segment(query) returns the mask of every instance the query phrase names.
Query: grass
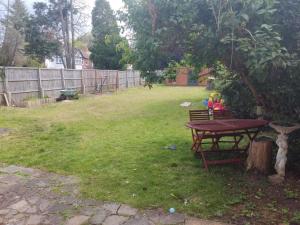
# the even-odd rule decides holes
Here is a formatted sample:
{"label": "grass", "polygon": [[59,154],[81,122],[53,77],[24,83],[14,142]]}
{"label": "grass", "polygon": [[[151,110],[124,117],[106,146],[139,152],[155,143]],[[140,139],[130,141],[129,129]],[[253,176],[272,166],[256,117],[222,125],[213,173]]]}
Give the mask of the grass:
{"label": "grass", "polygon": [[[0,127],[6,127],[14,129],[11,135],[0,138],[0,162],[44,169],[54,172],[79,176],[82,180],[81,185],[82,194],[86,197],[127,203],[140,208],[162,207],[166,209],[173,206],[178,211],[205,217],[222,215],[230,206],[242,200],[242,196],[236,186],[236,192],[232,192],[228,184],[229,180],[241,178],[243,174],[234,167],[214,167],[208,173],[203,170],[200,160],[195,158],[189,149],[191,145],[191,133],[184,125],[188,119],[187,109],[179,106],[182,101],[191,101],[197,109],[201,106],[202,99],[209,94],[202,88],[172,87],[155,87],[154,89],[138,88],[112,95],[83,98],[75,102],[54,104],[35,109],[5,108],[0,108]],[[163,147],[174,144],[178,147],[176,151],[167,150]]]}

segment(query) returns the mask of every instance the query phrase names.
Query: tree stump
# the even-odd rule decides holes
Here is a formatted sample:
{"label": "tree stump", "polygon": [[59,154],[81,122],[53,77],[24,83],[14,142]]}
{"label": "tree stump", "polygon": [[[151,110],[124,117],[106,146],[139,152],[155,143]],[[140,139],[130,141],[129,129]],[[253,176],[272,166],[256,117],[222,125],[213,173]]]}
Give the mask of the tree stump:
{"label": "tree stump", "polygon": [[264,174],[268,174],[271,172],[272,164],[272,141],[268,140],[263,140],[265,141],[253,141],[250,146],[249,149],[249,154],[247,160],[247,170],[253,169],[258,171]]}

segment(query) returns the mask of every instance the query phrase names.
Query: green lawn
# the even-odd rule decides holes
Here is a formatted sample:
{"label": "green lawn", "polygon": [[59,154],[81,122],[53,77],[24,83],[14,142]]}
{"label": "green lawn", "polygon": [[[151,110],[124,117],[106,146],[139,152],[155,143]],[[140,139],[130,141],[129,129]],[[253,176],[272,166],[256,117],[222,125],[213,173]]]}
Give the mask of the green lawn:
{"label": "green lawn", "polygon": [[[200,88],[174,87],[156,87],[151,90],[146,88],[134,89],[112,95],[88,97],[75,102],[54,104],[35,109],[5,108],[0,108],[0,127],[13,128],[13,134],[0,138],[0,161],[5,163],[22,165],[30,167],[39,168],[54,172],[79,176],[82,180],[82,194],[86,197],[128,203],[136,207],[144,208],[161,207],[165,208],[174,207],[179,211],[205,217],[223,214],[233,203],[242,200],[237,186],[234,193],[227,184],[232,178],[239,179],[243,177],[241,170],[236,167],[214,167],[208,173],[202,169],[200,160],[195,158],[190,150],[191,142],[191,133],[184,125],[188,119],[188,110],[179,106],[182,101],[190,101],[194,103],[194,107],[201,107],[202,99],[208,95],[206,91]],[[164,146],[174,144],[178,147],[176,151],[165,150]],[[188,204],[183,204],[186,198]]]}

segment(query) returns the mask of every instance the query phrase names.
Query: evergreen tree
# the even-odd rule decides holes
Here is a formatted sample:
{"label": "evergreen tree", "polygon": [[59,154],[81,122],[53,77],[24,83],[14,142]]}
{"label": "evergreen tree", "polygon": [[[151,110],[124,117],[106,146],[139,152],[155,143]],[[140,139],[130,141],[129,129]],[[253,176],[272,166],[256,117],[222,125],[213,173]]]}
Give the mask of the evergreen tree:
{"label": "evergreen tree", "polygon": [[0,65],[8,66],[17,65],[23,56],[24,51],[25,35],[26,24],[28,20],[28,13],[24,3],[22,0],[15,0],[14,4],[10,8],[6,9],[9,10],[8,17],[6,17],[4,21],[5,25],[5,31],[3,43],[0,52]]}
{"label": "evergreen tree", "polygon": [[92,28],[93,41],[92,45],[90,49],[91,53],[91,60],[93,61],[95,68],[102,69],[121,69],[123,66],[121,62],[122,56],[122,52],[118,51],[117,48],[118,45],[122,40],[119,33],[119,29],[116,20],[116,18],[109,4],[106,0],[96,0],[95,6],[92,12],[92,20],[93,30]]}
{"label": "evergreen tree", "polygon": [[34,15],[31,15],[28,24],[26,32],[26,37],[27,45],[25,46],[25,50],[26,54],[33,57],[38,59],[40,63],[44,63],[46,58],[51,58],[55,55],[62,55],[62,48],[61,43],[58,39],[56,35],[56,30],[52,28],[56,26],[55,20],[57,22],[56,14],[50,13],[47,4],[42,2],[38,2],[33,5],[34,11]]}

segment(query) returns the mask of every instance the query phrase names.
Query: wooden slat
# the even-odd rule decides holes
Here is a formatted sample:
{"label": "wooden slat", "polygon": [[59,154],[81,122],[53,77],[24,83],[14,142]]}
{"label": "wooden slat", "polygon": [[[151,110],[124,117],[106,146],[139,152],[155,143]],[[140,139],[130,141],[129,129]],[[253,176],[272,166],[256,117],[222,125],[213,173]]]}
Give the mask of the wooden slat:
{"label": "wooden slat", "polygon": [[189,113],[190,117],[190,121],[195,121],[208,120],[210,119],[208,110],[190,110]]}

